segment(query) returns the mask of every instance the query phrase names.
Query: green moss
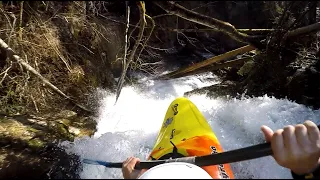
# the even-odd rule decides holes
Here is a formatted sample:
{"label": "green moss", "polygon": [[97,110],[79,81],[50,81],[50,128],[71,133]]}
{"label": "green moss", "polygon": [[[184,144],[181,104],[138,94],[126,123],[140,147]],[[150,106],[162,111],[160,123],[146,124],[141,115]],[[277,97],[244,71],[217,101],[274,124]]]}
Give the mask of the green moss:
{"label": "green moss", "polygon": [[81,132],[78,136],[78,137],[87,136],[91,137],[95,132],[95,130],[84,128],[84,130],[83,128]]}
{"label": "green moss", "polygon": [[71,121],[67,119],[63,119],[61,122],[66,126],[69,126],[71,123]]}
{"label": "green moss", "polygon": [[254,62],[253,61],[249,61],[247,62],[241,67],[237,73],[242,76],[244,76],[248,74],[254,66]]}
{"label": "green moss", "polygon": [[37,138],[33,139],[32,139],[27,142],[29,143],[27,143],[30,148],[35,149],[39,149],[44,147],[45,143],[40,140]]}
{"label": "green moss", "polygon": [[57,132],[62,139],[66,139],[70,141],[73,141],[74,140],[74,136],[70,133],[69,132],[67,128],[69,127],[64,124],[57,123]]}
{"label": "green moss", "polygon": [[35,133],[36,133],[40,131],[31,127],[27,127],[27,131]]}
{"label": "green moss", "polygon": [[66,129],[66,125],[61,123],[62,124],[58,123],[56,125],[56,129],[57,133],[62,134],[60,135],[64,136],[68,134],[68,130]]}
{"label": "green moss", "polygon": [[59,120],[58,123],[62,124],[66,127],[64,128],[68,128],[69,124],[70,126],[71,121],[67,119],[61,119],[63,120]]}
{"label": "green moss", "polygon": [[283,8],[280,7],[278,3],[276,3],[276,11],[278,14],[282,14],[283,12]]}
{"label": "green moss", "polygon": [[88,77],[90,84],[94,87],[98,87],[98,83],[99,85],[98,80],[96,76],[88,76]]}
{"label": "green moss", "polygon": [[84,123],[77,122],[73,122],[72,125],[78,128],[81,128],[86,127],[82,124]]}
{"label": "green moss", "polygon": [[7,120],[7,118],[0,118],[0,123],[5,123]]}

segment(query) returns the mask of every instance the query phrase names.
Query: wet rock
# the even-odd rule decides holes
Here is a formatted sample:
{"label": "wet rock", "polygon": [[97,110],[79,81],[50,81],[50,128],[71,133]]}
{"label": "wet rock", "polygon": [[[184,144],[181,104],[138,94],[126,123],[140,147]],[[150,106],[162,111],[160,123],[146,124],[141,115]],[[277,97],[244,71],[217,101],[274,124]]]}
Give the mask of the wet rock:
{"label": "wet rock", "polygon": [[10,146],[11,147],[4,147],[0,148],[0,177],[1,179],[5,179],[10,178],[8,179],[37,178],[43,178],[46,176],[46,172],[50,166],[50,164],[49,163],[45,163],[45,160],[36,154],[32,153],[28,152],[30,151],[24,150],[16,149]]}
{"label": "wet rock", "polygon": [[286,85],[287,88],[288,98],[295,100],[296,102],[311,106],[314,108],[320,108],[320,98],[319,94],[320,90],[320,85],[318,82],[320,78],[320,72],[313,66],[311,66],[307,68],[301,68],[297,70],[296,71],[289,79],[288,77],[288,81]]}
{"label": "wet rock", "polygon": [[55,123],[57,124],[53,127],[56,127],[52,130],[54,131],[58,134],[61,139],[66,139],[72,141],[74,137],[72,136],[74,135],[70,134],[68,129],[70,128],[64,124],[60,123]]}
{"label": "wet rock", "polygon": [[58,147],[57,144],[49,144],[37,152],[32,151],[16,149],[12,147],[5,147],[0,148],[0,178],[20,179],[24,178],[57,179],[79,179],[79,173],[82,169],[82,165],[78,156],[74,154],[70,154],[66,153],[63,149]]}
{"label": "wet rock", "polygon": [[69,132],[74,135],[77,136],[80,134],[80,129],[70,126],[69,127]]}
{"label": "wet rock", "polygon": [[[73,141],[74,137],[89,136],[93,135],[96,130],[95,125],[96,125],[95,121],[90,118],[82,117],[74,117],[75,113],[65,111],[59,114],[68,117],[73,117],[73,119],[47,119],[34,116],[29,116],[27,115],[23,116],[21,115],[9,117],[0,117],[0,145],[5,146],[9,145],[18,148],[28,148],[33,151],[37,151],[43,147],[47,144],[56,140],[66,140]],[[50,116],[48,114],[42,117]]]}
{"label": "wet rock", "polygon": [[58,119],[61,118],[69,119],[73,118],[77,116],[77,113],[73,111],[68,110],[64,110],[60,112],[53,116]]}
{"label": "wet rock", "polygon": [[237,86],[236,82],[232,81],[224,81],[224,82],[210,86],[193,90],[188,92],[184,93],[184,96],[189,96],[195,94],[205,94],[210,97],[212,98],[223,97],[234,97],[238,96],[237,91]]}
{"label": "wet rock", "polygon": [[48,125],[48,123],[47,122],[35,119],[26,119],[31,123],[36,124],[40,126],[43,126],[44,127]]}
{"label": "wet rock", "polygon": [[34,138],[36,139],[32,139],[28,141],[28,146],[32,149],[36,150],[44,147],[45,143],[38,138]]}
{"label": "wet rock", "polygon": [[57,114],[65,117],[58,119],[48,118],[51,114],[45,114],[41,117],[24,115],[13,116],[13,117],[0,116],[0,178],[46,178],[44,179],[52,178],[56,179],[67,178],[80,178],[79,175],[82,165],[78,156],[73,154],[68,154],[56,144],[51,142],[73,141],[74,137],[91,136],[96,131],[95,127],[96,123],[92,118],[84,117],[79,117],[74,113],[70,111],[66,111]]}
{"label": "wet rock", "polygon": [[29,131],[29,128],[23,124],[13,119],[9,118],[2,118],[0,121],[0,136],[4,138],[12,139],[13,141],[17,140],[22,141],[26,141],[31,139],[35,134],[35,133]]}
{"label": "wet rock", "polygon": [[249,73],[254,66],[254,62],[253,61],[249,61],[247,62],[239,69],[238,74],[242,76],[249,74]]}
{"label": "wet rock", "polygon": [[74,154],[69,154],[63,149],[55,144],[50,144],[41,154],[41,156],[50,159],[51,163],[51,167],[47,173],[47,177],[45,178],[56,179],[80,179],[79,173],[81,172],[82,168],[82,164],[79,156]]}

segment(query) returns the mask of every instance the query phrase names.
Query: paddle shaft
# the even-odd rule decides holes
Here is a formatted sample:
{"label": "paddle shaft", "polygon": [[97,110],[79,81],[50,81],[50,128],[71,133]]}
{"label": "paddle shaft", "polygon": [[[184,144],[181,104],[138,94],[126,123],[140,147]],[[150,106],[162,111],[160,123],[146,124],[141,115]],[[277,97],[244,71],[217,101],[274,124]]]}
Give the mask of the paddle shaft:
{"label": "paddle shaft", "polygon": [[[175,162],[186,162],[194,164],[200,166],[205,166],[212,165],[223,164],[253,159],[262,157],[267,156],[272,154],[270,143],[261,144],[235,150],[214,154],[203,156],[195,157],[187,157],[172,159],[162,160],[144,161],[136,164],[135,169],[148,169],[153,167],[164,163]],[[95,160],[84,159],[83,162],[87,164],[102,165],[109,168],[122,168],[122,162],[115,163]]]}
{"label": "paddle shaft", "polygon": [[[264,143],[247,147],[229,151],[220,153],[203,156],[186,157],[173,159],[162,160],[144,161],[136,164],[135,169],[148,169],[153,167],[164,163],[175,162],[186,162],[200,166],[205,166],[223,164],[231,163],[258,158],[268,156],[273,154],[270,143]],[[122,163],[116,163],[84,159],[83,163],[91,164],[102,165],[109,168],[122,168]],[[320,125],[318,125],[319,130],[320,129]]]}

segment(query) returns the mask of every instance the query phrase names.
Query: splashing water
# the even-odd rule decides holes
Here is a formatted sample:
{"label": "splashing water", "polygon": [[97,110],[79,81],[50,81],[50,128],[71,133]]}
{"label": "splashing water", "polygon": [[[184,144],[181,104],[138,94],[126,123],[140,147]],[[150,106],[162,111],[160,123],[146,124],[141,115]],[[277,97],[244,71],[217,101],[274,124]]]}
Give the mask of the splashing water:
{"label": "splashing water", "polygon": [[[219,79],[210,73],[205,74],[165,81],[161,81],[149,80],[145,77],[140,77],[140,81],[137,85],[124,87],[116,105],[114,105],[116,95],[99,89],[105,95],[101,102],[99,118],[97,120],[97,131],[93,138],[86,138],[76,139],[73,143],[67,142],[61,143],[67,152],[72,152],[77,154],[84,158],[114,162],[121,162],[130,156],[135,156],[145,161],[151,151],[169,104],[176,98],[183,95],[183,93],[194,89],[219,83]],[[286,125],[301,123],[308,119],[318,124],[320,121],[320,110],[312,110],[302,105],[290,101],[286,99],[281,100],[266,96],[253,98],[233,99],[211,99],[204,95],[193,95],[188,97],[199,109],[207,119],[225,151],[249,146],[265,142],[259,127],[264,124],[275,130]],[[231,164],[234,174],[236,178],[292,178],[289,170],[281,167],[276,163],[272,157],[266,157],[257,159],[234,163]],[[121,169],[109,169],[102,166],[84,164],[83,170],[80,174],[81,178],[122,178]]]}

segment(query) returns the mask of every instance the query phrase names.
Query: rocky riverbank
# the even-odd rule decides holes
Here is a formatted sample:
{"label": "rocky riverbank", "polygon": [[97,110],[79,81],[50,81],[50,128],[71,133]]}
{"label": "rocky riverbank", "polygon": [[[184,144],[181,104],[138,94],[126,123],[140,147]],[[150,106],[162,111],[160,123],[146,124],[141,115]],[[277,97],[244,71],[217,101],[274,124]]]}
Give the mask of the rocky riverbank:
{"label": "rocky riverbank", "polygon": [[[76,156],[69,155],[57,146],[59,142],[67,140],[70,141],[77,137],[90,136],[96,131],[96,122],[91,118],[77,115],[77,113],[68,110],[64,110],[59,113],[50,113],[39,116],[26,115],[4,116],[0,116],[0,145],[1,143],[0,154],[0,177],[13,178],[31,177],[36,178],[41,177],[45,178],[54,177],[59,177],[63,178],[76,176],[78,174],[74,171],[67,171],[68,167],[78,169],[73,166],[79,162]],[[60,169],[67,169],[63,171]]]}

